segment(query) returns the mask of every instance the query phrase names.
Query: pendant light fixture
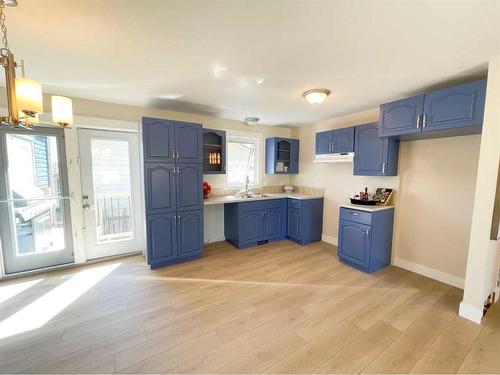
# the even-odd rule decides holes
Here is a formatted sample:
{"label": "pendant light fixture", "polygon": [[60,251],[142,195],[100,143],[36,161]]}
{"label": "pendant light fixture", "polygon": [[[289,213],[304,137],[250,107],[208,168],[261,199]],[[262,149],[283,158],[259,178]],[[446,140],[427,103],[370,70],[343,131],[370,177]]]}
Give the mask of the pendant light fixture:
{"label": "pendant light fixture", "polygon": [[[0,0],[0,28],[2,35],[1,39],[3,46],[0,50],[0,65],[4,67],[5,73],[8,110],[8,116],[0,116],[0,125],[5,125],[13,127],[24,127],[28,128],[39,122],[38,115],[43,113],[43,95],[40,83],[24,77],[24,63],[21,59],[20,65],[16,62],[8,44],[5,12],[5,6],[17,6],[17,0]],[[54,121],[61,126],[71,125],[73,121],[71,99],[58,96],[56,102],[65,104],[56,105],[56,110],[63,110],[62,114],[54,114],[54,107],[53,112]],[[21,78],[16,78],[16,68],[21,68]]]}
{"label": "pendant light fixture", "polygon": [[327,89],[323,89],[319,88],[321,89],[315,89],[309,90],[303,93],[303,97],[311,104],[318,104],[322,103],[331,92],[331,91]]}

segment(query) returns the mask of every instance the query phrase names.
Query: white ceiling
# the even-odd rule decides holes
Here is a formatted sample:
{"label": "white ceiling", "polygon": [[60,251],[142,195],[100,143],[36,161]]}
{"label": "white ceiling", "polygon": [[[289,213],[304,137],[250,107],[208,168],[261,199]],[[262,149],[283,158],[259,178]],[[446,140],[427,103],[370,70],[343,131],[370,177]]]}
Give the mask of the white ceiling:
{"label": "white ceiling", "polygon": [[[374,107],[385,101],[402,97],[444,81],[484,72],[489,59],[500,54],[500,0],[369,1],[215,0],[190,1],[118,0],[18,0],[19,6],[6,9],[10,45],[17,59],[25,59],[27,77],[42,81],[45,91],[89,99],[215,115],[240,121],[247,116],[258,116],[265,125],[297,125]],[[303,100],[301,92],[316,87],[332,89],[332,95],[321,105],[313,106]]]}

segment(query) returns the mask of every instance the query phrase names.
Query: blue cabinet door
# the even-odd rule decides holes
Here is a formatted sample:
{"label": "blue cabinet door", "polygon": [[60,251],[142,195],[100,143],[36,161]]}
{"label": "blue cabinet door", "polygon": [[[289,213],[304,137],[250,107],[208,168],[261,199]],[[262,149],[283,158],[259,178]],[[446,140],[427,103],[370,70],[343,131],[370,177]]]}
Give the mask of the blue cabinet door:
{"label": "blue cabinet door", "polygon": [[178,226],[177,224],[178,254],[180,258],[195,257],[193,256],[201,255],[204,241],[203,236],[203,210],[193,211],[181,212],[177,214]]}
{"label": "blue cabinet door", "polygon": [[290,162],[289,173],[292,174],[298,174],[299,172],[299,140],[295,139],[291,139],[290,142],[291,147],[290,154]]}
{"label": "blue cabinet door", "polygon": [[399,140],[394,137],[379,137],[378,132],[378,123],[356,126],[356,138],[354,164],[354,175],[375,176],[396,176],[398,169]]}
{"label": "blue cabinet door", "polygon": [[177,211],[182,211],[203,209],[203,168],[201,164],[177,164],[176,167],[177,171],[176,178],[176,207]]}
{"label": "blue cabinet door", "polygon": [[270,240],[276,238],[283,237],[282,224],[282,209],[280,208],[265,210],[263,216],[263,238]]}
{"label": "blue cabinet door", "polygon": [[177,259],[177,225],[174,212],[169,214],[153,215],[147,215],[147,236],[148,258],[148,263],[153,264],[159,262],[165,262]]}
{"label": "blue cabinet door", "polygon": [[345,220],[341,220],[339,227],[339,245],[338,247],[339,257],[343,258],[348,261],[361,267],[368,269],[370,261],[371,233],[371,227],[366,225]]}
{"label": "blue cabinet door", "polygon": [[327,131],[325,131],[316,133],[315,154],[328,154],[334,152],[332,151],[333,141],[334,141],[333,136],[334,132],[331,130]]}
{"label": "blue cabinet door", "polygon": [[263,214],[261,210],[254,211],[242,212],[240,220],[241,220],[240,227],[240,242],[242,243],[262,240],[264,238],[263,233]]}
{"label": "blue cabinet door", "polygon": [[302,236],[301,231],[301,209],[299,208],[291,208],[289,205],[288,210],[288,221],[287,234],[288,236],[297,240],[301,240]]}
{"label": "blue cabinet door", "polygon": [[150,118],[142,118],[143,149],[144,161],[147,162],[174,162],[174,146],[175,142],[174,138],[175,130],[175,126],[173,121]]}
{"label": "blue cabinet door", "polygon": [[176,121],[175,124],[175,135],[176,157],[176,161],[179,163],[202,163],[202,126],[198,124]]}
{"label": "blue cabinet door", "polygon": [[174,212],[176,211],[176,183],[175,164],[161,163],[145,163],[144,169],[145,177],[146,214]]}
{"label": "blue cabinet door", "polygon": [[423,111],[424,99],[424,95],[417,96],[381,105],[380,108],[379,131],[379,136],[392,136],[417,133],[421,132],[421,123]]}
{"label": "blue cabinet door", "polygon": [[353,126],[348,128],[335,129],[333,132],[333,153],[345,153],[354,151],[355,129]]}
{"label": "blue cabinet door", "polygon": [[450,88],[434,91],[425,96],[423,124],[422,129],[424,132],[470,126],[481,126],[483,121],[486,89],[486,80],[482,80],[460,85]]}

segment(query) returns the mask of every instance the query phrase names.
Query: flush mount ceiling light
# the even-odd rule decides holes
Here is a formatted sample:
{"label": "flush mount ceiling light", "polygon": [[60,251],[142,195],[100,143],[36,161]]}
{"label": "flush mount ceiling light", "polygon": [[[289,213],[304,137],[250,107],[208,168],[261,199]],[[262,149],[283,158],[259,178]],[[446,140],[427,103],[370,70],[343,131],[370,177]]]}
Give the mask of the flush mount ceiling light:
{"label": "flush mount ceiling light", "polygon": [[330,90],[326,89],[313,89],[307,91],[303,93],[303,97],[311,104],[318,104],[322,103],[331,92]]}
{"label": "flush mount ceiling light", "polygon": [[258,117],[253,117],[254,116],[250,117],[246,117],[244,120],[245,122],[248,126],[252,126],[257,125],[260,120]]}
{"label": "flush mount ceiling light", "polygon": [[[15,61],[13,53],[10,51],[7,38],[7,28],[5,22],[5,6],[17,6],[17,0],[0,0],[0,28],[2,35],[1,41],[4,46],[0,50],[0,65],[4,67],[5,72],[7,96],[8,112],[8,116],[0,116],[0,124],[15,127],[24,127],[28,128],[38,123],[38,115],[43,112],[43,97],[41,85],[36,81],[24,78],[24,65],[23,61],[19,64]],[[53,101],[53,117],[60,126],[67,126],[73,123],[71,100],[65,97],[63,101],[57,99],[55,106]],[[16,78],[16,68],[21,68],[21,78]]]}

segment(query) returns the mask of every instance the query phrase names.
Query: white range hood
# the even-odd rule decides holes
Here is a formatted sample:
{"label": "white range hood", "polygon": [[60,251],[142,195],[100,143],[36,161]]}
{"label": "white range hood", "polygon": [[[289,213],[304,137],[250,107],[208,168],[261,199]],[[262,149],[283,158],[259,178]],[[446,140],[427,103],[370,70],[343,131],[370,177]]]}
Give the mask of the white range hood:
{"label": "white range hood", "polygon": [[350,152],[348,153],[341,153],[325,154],[315,155],[315,159],[312,161],[315,163],[336,163],[353,162],[354,156],[354,152]]}

